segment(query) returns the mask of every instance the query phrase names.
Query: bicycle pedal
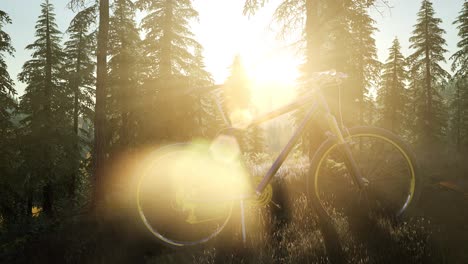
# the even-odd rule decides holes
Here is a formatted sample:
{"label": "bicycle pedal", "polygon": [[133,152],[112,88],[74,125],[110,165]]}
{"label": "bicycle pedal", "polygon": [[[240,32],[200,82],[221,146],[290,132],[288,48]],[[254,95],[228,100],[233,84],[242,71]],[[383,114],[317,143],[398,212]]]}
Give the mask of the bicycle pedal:
{"label": "bicycle pedal", "polygon": [[370,182],[367,178],[363,177],[361,179],[364,184],[366,187],[369,186]]}

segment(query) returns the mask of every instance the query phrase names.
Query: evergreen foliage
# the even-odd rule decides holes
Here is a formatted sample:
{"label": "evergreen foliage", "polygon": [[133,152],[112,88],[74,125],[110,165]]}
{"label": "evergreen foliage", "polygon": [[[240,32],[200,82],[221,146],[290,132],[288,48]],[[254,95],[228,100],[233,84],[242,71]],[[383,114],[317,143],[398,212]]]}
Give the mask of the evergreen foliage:
{"label": "evergreen foliage", "polygon": [[[345,116],[349,122],[355,122],[359,125],[371,124],[374,118],[373,114],[375,111],[374,99],[370,96],[370,91],[371,87],[375,87],[379,79],[379,72],[382,64],[377,60],[377,50],[375,40],[373,35],[376,30],[375,26],[375,21],[370,16],[366,7],[363,3],[358,3],[351,7],[351,10],[349,15],[350,33],[351,54],[349,54],[350,68],[347,72],[351,77],[344,91],[344,97],[351,102],[344,102],[351,106],[351,116]],[[353,117],[358,120],[353,121]]]}
{"label": "evergreen foliage", "polygon": [[410,57],[413,76],[415,80],[413,104],[415,104],[415,127],[416,141],[421,144],[427,147],[442,140],[446,132],[446,111],[443,100],[440,92],[447,83],[450,74],[440,66],[440,62],[445,62],[444,54],[447,50],[445,48],[446,42],[443,36],[445,32],[439,25],[443,21],[435,16],[435,12],[430,1],[423,0],[418,14],[417,24],[414,26],[413,35],[410,39],[411,44],[410,48],[414,50]]}
{"label": "evergreen foliage", "polygon": [[13,23],[8,14],[0,9],[0,176],[0,192],[2,196],[0,200],[0,214],[2,217],[2,222],[7,226],[14,222],[23,213],[17,209],[22,207],[21,200],[21,189],[15,182],[14,176],[19,161],[13,158],[17,151],[15,144],[15,128],[12,119],[12,112],[15,111],[16,103],[13,97],[16,93],[13,81],[9,74],[5,60],[5,56],[13,56],[14,50],[9,34],[3,30],[5,25]]}
{"label": "evergreen foliage", "polygon": [[457,25],[458,33],[460,40],[457,44],[458,50],[451,56],[451,60],[453,60],[452,66],[452,70],[456,72],[456,77],[462,77],[467,78],[468,74],[468,1],[464,1],[463,7],[454,23]]}
{"label": "evergreen foliage", "polygon": [[468,152],[468,2],[465,1],[459,15],[453,24],[459,25],[457,27],[460,40],[457,44],[458,50],[450,57],[453,61],[452,66],[452,70],[456,73],[453,80],[454,86],[449,106],[451,119],[450,117],[451,136],[458,152],[459,151]]}
{"label": "evergreen foliage", "polygon": [[395,38],[389,50],[389,55],[384,65],[381,78],[382,80],[378,92],[379,114],[379,124],[384,127],[398,134],[403,134],[409,125],[410,101],[409,91],[406,87],[406,82],[408,78],[408,75],[406,67],[406,60],[401,51],[401,47],[398,39]]}
{"label": "evergreen foliage", "polygon": [[141,98],[141,53],[141,41],[135,20],[136,5],[131,1],[127,0],[116,0],[113,5],[113,14],[110,19],[109,46],[109,67],[107,116],[109,120],[109,151],[112,152],[118,149],[125,149],[136,144],[137,140],[139,99]]}
{"label": "evergreen foliage", "polygon": [[[0,262],[30,262],[34,255],[34,262],[139,262],[172,259],[172,252],[150,250],[154,245],[135,226],[133,187],[127,188],[136,173],[128,173],[130,165],[140,165],[146,153],[168,143],[196,141],[200,138],[214,139],[225,125],[217,110],[214,96],[218,99],[224,111],[234,124],[247,124],[258,113],[252,101],[252,84],[239,56],[235,57],[223,87],[215,92],[198,94],[196,89],[214,85],[214,80],[205,67],[202,45],[197,41],[190,25],[199,19],[191,0],[69,0],[69,6],[75,12],[64,37],[57,25],[52,0],[42,0],[40,15],[36,23],[34,40],[25,49],[31,52],[31,58],[25,62],[18,78],[26,87],[19,100],[15,98],[15,85],[7,67],[8,58],[15,52],[7,27],[12,22],[8,14],[0,11]],[[417,147],[417,156],[430,179],[464,176],[463,162],[468,152],[468,1],[464,2],[454,24],[458,30],[457,50],[451,55],[453,78],[443,67],[447,51],[441,22],[429,0],[422,0],[416,24],[410,40],[411,55],[405,58],[398,37],[394,39],[385,64],[378,61],[374,34],[377,30],[370,8],[377,3],[387,3],[387,0],[280,0],[272,18],[282,37],[298,36],[294,43],[300,50],[303,60],[301,81],[308,81],[314,72],[333,70],[349,74],[342,84],[326,87],[322,90],[341,126],[339,113],[343,113],[345,127],[376,124],[392,131]],[[279,120],[266,134],[262,126],[251,127],[235,126],[241,150],[255,162],[270,160],[270,155],[254,155],[269,150],[278,151],[284,146],[282,139],[294,132],[289,123]],[[319,128],[329,128],[323,120],[318,119],[311,123],[298,147],[310,156],[326,136]],[[279,171],[282,179],[307,176],[308,163],[294,151],[292,166]],[[252,15],[270,0],[245,0],[244,14]],[[309,92],[313,85],[307,84],[299,87],[297,93],[299,98]],[[297,125],[303,118],[307,106],[292,115]],[[114,238],[121,239],[116,246],[129,250],[115,255]],[[310,246],[305,239],[305,257],[310,261]],[[423,154],[430,154],[441,159],[427,159]],[[296,225],[283,225],[296,233]],[[138,25],[138,11],[145,16]],[[272,252],[282,251],[280,242]],[[209,251],[209,255],[223,256],[219,252]],[[408,234],[415,231],[406,225]],[[388,232],[395,232],[395,228],[389,226]],[[340,171],[344,164],[335,164]]]}
{"label": "evergreen foliage", "polygon": [[36,40],[25,48],[33,51],[31,60],[27,61],[18,77],[20,81],[26,83],[25,93],[21,98],[19,111],[26,116],[21,122],[21,152],[24,160],[23,164],[27,167],[28,187],[30,194],[39,187],[43,189],[42,206],[45,213],[49,215],[53,215],[53,183],[59,181],[61,175],[68,174],[71,166],[67,160],[70,156],[65,150],[70,149],[70,136],[72,132],[68,114],[71,103],[70,97],[64,84],[63,73],[63,67],[65,56],[61,44],[61,32],[58,30],[52,5],[46,0],[41,5],[41,12],[36,25]]}
{"label": "evergreen foliage", "polygon": [[[156,125],[146,127],[145,137],[161,142],[165,141],[186,140],[196,136],[200,136],[201,131],[194,128],[201,122],[197,117],[200,111],[196,106],[199,102],[196,98],[189,96],[179,96],[183,90],[195,84],[199,84],[211,82],[211,76],[202,68],[201,46],[194,38],[189,25],[190,21],[198,20],[198,12],[194,10],[190,0],[173,1],[169,0],[140,0],[136,2],[139,8],[147,12],[141,23],[142,28],[146,34],[143,44],[144,54],[149,63],[146,75],[144,91],[145,97],[149,99],[145,107],[146,111],[145,117]],[[158,131],[155,135],[154,131]]]}
{"label": "evergreen foliage", "polygon": [[96,6],[91,6],[78,12],[72,20],[67,30],[69,36],[69,40],[65,42],[65,48],[64,50],[66,55],[64,67],[64,76],[69,95],[73,101],[69,108],[70,114],[73,124],[73,149],[69,150],[72,161],[74,165],[68,189],[70,198],[75,198],[75,193],[77,185],[77,177],[79,173],[80,165],[85,158],[90,149],[91,140],[90,129],[83,129],[89,124],[93,117],[94,112],[94,92],[95,78],[94,74],[96,65],[94,60],[96,39],[96,35],[92,28],[96,19]]}

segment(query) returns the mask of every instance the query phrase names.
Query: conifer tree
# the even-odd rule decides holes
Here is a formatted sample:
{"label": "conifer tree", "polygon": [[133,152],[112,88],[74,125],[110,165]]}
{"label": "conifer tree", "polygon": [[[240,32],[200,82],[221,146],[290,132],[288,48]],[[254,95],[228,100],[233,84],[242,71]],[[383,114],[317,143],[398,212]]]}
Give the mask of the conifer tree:
{"label": "conifer tree", "polygon": [[400,44],[397,38],[395,38],[389,50],[389,55],[383,67],[382,78],[381,84],[378,91],[379,113],[379,124],[384,127],[401,135],[407,124],[407,117],[409,110],[409,92],[406,88],[405,82],[408,78],[406,68],[406,60],[402,53]]}
{"label": "conifer tree", "polygon": [[238,109],[247,109],[251,104],[251,96],[249,84],[249,80],[244,66],[239,55],[236,55],[232,64],[230,68],[230,76],[228,77],[224,87],[224,90],[226,102],[226,106],[229,111],[234,111]]}
{"label": "conifer tree", "polygon": [[[236,55],[230,68],[230,74],[225,83],[223,89],[223,95],[225,112],[226,114],[234,125],[239,124],[244,124],[248,122],[249,115],[252,115],[251,98],[250,86],[248,77],[240,56]],[[238,137],[241,150],[245,152],[250,151],[252,141],[249,135],[249,131],[242,130],[240,135]]]}
{"label": "conifer tree", "polygon": [[0,9],[0,176],[0,192],[2,196],[0,203],[0,214],[3,220],[3,225],[7,226],[10,222],[14,222],[15,217],[22,214],[22,212],[18,213],[18,208],[22,199],[19,197],[18,193],[11,183],[15,178],[15,172],[17,159],[14,159],[16,153],[15,142],[14,125],[12,122],[12,113],[16,107],[16,103],[13,97],[16,93],[13,81],[9,75],[5,59],[6,55],[13,56],[14,49],[9,34],[3,30],[4,26],[12,22],[8,14]]}
{"label": "conifer tree", "polygon": [[466,152],[468,149],[468,88],[468,82],[466,78],[454,78],[451,83],[451,94],[449,103],[450,123],[450,135],[451,140],[454,144],[457,152]]}
{"label": "conifer tree", "polygon": [[454,89],[450,104],[451,121],[450,119],[452,133],[456,146],[457,151],[465,150],[463,151],[468,151],[468,2],[465,1],[458,17],[453,23],[457,25],[458,33],[460,40],[457,44],[458,50],[450,57],[453,61],[452,65],[452,69],[455,73],[454,80]]}
{"label": "conifer tree", "polygon": [[190,63],[194,61],[194,54],[190,52],[190,48],[195,48],[200,46],[198,42],[194,39],[194,34],[190,31],[189,22],[198,18],[198,12],[192,8],[191,1],[187,0],[174,1],[168,0],[138,0],[137,3],[140,8],[148,12],[147,16],[143,18],[141,26],[146,33],[146,37],[144,41],[146,55],[153,61],[152,72],[163,78],[167,78],[176,75],[183,75],[190,72]]}
{"label": "conifer tree", "polygon": [[429,146],[433,143],[440,142],[446,131],[446,115],[443,100],[440,94],[440,90],[446,85],[447,79],[451,75],[440,66],[440,62],[445,62],[444,54],[447,50],[445,48],[446,42],[442,35],[446,32],[440,28],[441,19],[435,17],[435,12],[430,1],[423,0],[418,14],[417,24],[414,26],[413,35],[410,39],[411,45],[410,47],[415,51],[410,55],[410,59],[413,63],[414,73],[421,74],[417,81],[421,82],[416,86],[414,102],[416,106],[415,112],[416,126],[417,141],[424,146]]}
{"label": "conifer tree", "polygon": [[[350,39],[351,45],[351,53],[349,56],[349,60],[350,69],[346,72],[350,77],[348,89],[344,90],[345,94],[344,98],[348,100],[347,104],[351,106],[354,111],[350,111],[354,116],[348,117],[349,121],[356,120],[358,125],[363,125],[367,123],[373,118],[371,114],[374,112],[374,107],[373,100],[369,95],[369,89],[376,84],[381,64],[377,59],[377,50],[373,33],[377,30],[374,25],[375,21],[371,18],[365,5],[359,3],[350,7],[349,14],[350,31],[351,35]],[[353,104],[352,102],[358,102]]]}
{"label": "conifer tree", "polygon": [[0,106],[0,126],[2,138],[4,138],[5,133],[7,133],[6,129],[11,129],[10,116],[10,112],[14,109],[15,105],[13,97],[16,93],[13,86],[13,81],[10,76],[7,70],[7,66],[5,60],[5,53],[8,55],[13,56],[14,49],[11,43],[10,36],[2,28],[7,24],[11,24],[11,20],[7,13],[1,10],[0,11]]}
{"label": "conifer tree", "polygon": [[[9,34],[2,30],[6,24],[11,24],[11,20],[7,13],[1,10],[0,11],[0,136],[0,158],[3,158],[2,151],[7,149],[6,145],[9,139],[11,139],[13,127],[11,121],[11,113],[15,108],[16,104],[13,98],[16,92],[13,86],[14,84],[8,72],[5,60],[5,54],[12,56],[14,51]],[[2,164],[6,164],[6,162],[1,162]]]}
{"label": "conifer tree", "polygon": [[451,56],[451,60],[453,60],[452,66],[452,70],[456,72],[455,76],[460,77],[467,78],[468,74],[468,2],[465,1],[458,17],[454,22],[455,25],[457,25],[458,33],[460,40],[457,44],[458,50]]}
{"label": "conifer tree", "polygon": [[[96,65],[96,78],[94,127],[93,162],[93,191],[92,206],[93,210],[99,209],[104,200],[106,189],[106,183],[105,166],[107,153],[106,152],[107,135],[106,106],[108,93],[107,92],[107,58],[108,50],[109,18],[109,0],[99,0],[99,18],[97,42]],[[82,0],[72,0],[72,2],[82,2]]]}
{"label": "conifer tree", "polygon": [[89,131],[79,129],[80,117],[83,124],[93,119],[93,103],[95,79],[94,75],[95,67],[95,61],[94,61],[96,37],[91,27],[95,22],[96,16],[95,12],[97,7],[91,6],[78,12],[72,20],[67,31],[69,35],[69,39],[65,44],[66,61],[65,66],[65,76],[68,92],[71,96],[73,101],[73,106],[70,112],[73,120],[73,148],[71,151],[71,162],[74,166],[68,189],[70,197],[74,197],[78,172],[80,163],[84,159],[85,150],[91,142],[87,142],[86,139],[90,138]]}
{"label": "conifer tree", "polygon": [[146,84],[144,89],[145,97],[153,99],[148,105],[149,112],[146,116],[156,123],[155,128],[149,128],[153,136],[157,130],[156,140],[185,140],[197,135],[199,131],[195,128],[197,124],[197,108],[198,102],[192,97],[174,97],[177,92],[191,85],[197,72],[200,68],[195,69],[197,64],[196,51],[202,48],[190,30],[189,22],[198,19],[198,12],[192,8],[191,1],[187,0],[174,1],[170,0],[138,0],[137,4],[139,8],[147,12],[141,23],[142,28],[146,34],[143,44],[146,57],[150,63],[148,68]]}
{"label": "conifer tree", "polygon": [[42,188],[42,207],[45,213],[50,216],[53,214],[53,184],[66,169],[69,164],[63,161],[65,157],[65,143],[69,138],[71,131],[69,124],[68,108],[71,104],[68,98],[67,89],[64,89],[63,72],[64,53],[60,44],[61,40],[61,33],[57,28],[52,4],[46,0],[41,5],[41,14],[36,24],[36,40],[25,48],[33,51],[32,58],[24,64],[22,72],[18,76],[20,81],[26,83],[25,93],[21,98],[20,111],[27,116],[22,120],[22,129],[24,146],[22,152],[29,171],[34,180],[35,186]]}
{"label": "conifer tree", "polygon": [[140,88],[141,42],[135,20],[136,5],[130,0],[116,0],[112,5],[113,14],[110,19],[109,46],[109,75],[108,79],[109,89],[109,99],[107,113],[109,120],[110,133],[109,152],[121,148],[125,149],[136,144],[137,122],[137,108],[141,95]]}
{"label": "conifer tree", "polygon": [[[218,116],[216,104],[214,101],[216,95],[210,94],[209,94],[194,98],[196,100],[195,107],[196,119],[198,120],[197,125],[199,130],[197,136],[211,138],[218,132],[222,125]],[[200,46],[195,49],[195,53],[194,61],[192,65],[192,70],[190,71],[189,84],[193,87],[206,87],[214,84],[212,77],[205,69],[204,58],[202,54],[202,47]]]}

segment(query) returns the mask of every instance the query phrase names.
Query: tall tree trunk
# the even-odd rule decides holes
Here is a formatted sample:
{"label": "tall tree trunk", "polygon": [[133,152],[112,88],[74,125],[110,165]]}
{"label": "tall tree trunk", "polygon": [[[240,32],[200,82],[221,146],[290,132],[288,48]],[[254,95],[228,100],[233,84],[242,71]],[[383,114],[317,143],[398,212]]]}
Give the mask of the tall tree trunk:
{"label": "tall tree trunk", "polygon": [[396,125],[396,114],[398,110],[395,106],[396,106],[397,102],[396,96],[397,92],[397,56],[396,51],[394,55],[393,72],[393,78],[391,94],[391,103],[390,107],[392,112],[391,113],[391,118],[390,127],[391,131],[395,132],[396,133],[397,132]]}
{"label": "tall tree trunk", "polygon": [[[46,124],[45,124],[47,136],[50,140],[52,129],[51,110],[52,68],[52,51],[50,33],[49,6],[46,15],[46,60],[45,71],[44,94],[45,95],[44,102],[44,108],[46,119]],[[53,211],[52,189],[51,182],[49,179],[46,184],[43,188],[43,209],[45,214],[49,216],[53,215],[52,209]],[[52,164],[51,145],[46,143],[45,156],[46,163],[45,170],[45,174],[48,177],[52,177]],[[48,1],[45,3],[48,4]]]}
{"label": "tall tree trunk", "polygon": [[462,124],[461,119],[461,109],[460,86],[457,82],[456,86],[457,88],[456,92],[457,94],[457,109],[456,122],[457,126],[456,137],[456,149],[459,154],[461,147],[460,140],[461,142],[461,136],[460,129]]}
{"label": "tall tree trunk", "polygon": [[[78,50],[76,65],[75,70],[75,75],[73,79],[74,100],[73,123],[73,131],[75,135],[74,151],[77,156],[76,160],[74,160],[74,166],[70,181],[69,190],[69,198],[73,199],[75,195],[76,185],[76,180],[78,172],[79,166],[80,149],[79,146],[79,130],[78,126],[79,116],[79,99],[80,91],[79,86],[80,88],[81,60],[81,49]],[[81,47],[82,43],[82,36],[83,32],[80,32],[79,42],[78,46]]]}
{"label": "tall tree trunk", "polygon": [[167,10],[166,15],[164,28],[163,35],[161,38],[161,53],[160,70],[160,74],[164,80],[169,80],[172,74],[172,65],[171,61],[172,53],[171,47],[173,38],[172,34],[173,18],[173,4],[170,0],[166,2],[166,6]]}
{"label": "tall tree trunk", "polygon": [[105,146],[106,142],[105,132],[106,126],[106,118],[105,114],[106,108],[106,101],[107,57],[108,36],[109,30],[109,0],[99,0],[99,29],[98,36],[97,59],[96,99],[95,109],[94,130],[94,171],[93,206],[95,210],[103,200],[104,194],[104,168],[106,156]]}
{"label": "tall tree trunk", "polygon": [[[124,52],[122,60],[124,67],[121,78],[121,88],[120,95],[122,99],[121,102],[121,117],[122,123],[119,137],[120,146],[119,146],[122,150],[127,151],[131,143],[130,135],[131,127],[130,129],[131,117],[131,112],[130,107],[134,99],[133,92],[131,84],[130,75],[130,64],[131,58],[129,58],[128,53]],[[123,39],[121,50],[125,51],[128,49],[127,44],[125,40],[125,35],[120,38]]]}
{"label": "tall tree trunk", "polygon": [[[427,122],[425,129],[426,140],[430,140],[431,135],[431,131],[433,127],[433,122],[432,115],[433,111],[432,106],[432,97],[431,74],[431,68],[430,66],[431,62],[429,46],[429,37],[428,20],[427,7],[426,10],[426,15],[425,34],[426,38],[425,43],[425,64],[426,68],[425,79],[427,107],[426,109],[425,122]],[[426,141],[427,144],[431,141]]]}
{"label": "tall tree trunk", "polygon": [[54,214],[53,209],[53,192],[52,185],[50,181],[49,180],[43,188],[43,210],[46,215],[50,217],[53,217]]}
{"label": "tall tree trunk", "polygon": [[306,0],[306,22],[305,26],[306,44],[306,75],[318,70],[320,66],[319,49],[319,19],[318,0]]}

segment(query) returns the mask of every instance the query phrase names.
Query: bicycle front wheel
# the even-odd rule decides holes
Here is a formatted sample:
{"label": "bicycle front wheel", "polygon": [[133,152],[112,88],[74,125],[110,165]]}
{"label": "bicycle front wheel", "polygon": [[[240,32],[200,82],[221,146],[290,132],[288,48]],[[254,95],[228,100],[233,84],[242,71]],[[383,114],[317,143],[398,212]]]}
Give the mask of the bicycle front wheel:
{"label": "bicycle front wheel", "polygon": [[233,198],[236,190],[231,191],[229,187],[238,185],[238,165],[222,162],[213,159],[205,145],[176,144],[162,148],[151,155],[143,172],[138,182],[136,202],[139,215],[144,225],[160,242],[173,247],[192,246],[206,242],[213,238],[221,232],[230,219],[233,205]]}
{"label": "bicycle front wheel", "polygon": [[418,201],[421,186],[417,163],[409,147],[399,138],[387,130],[371,127],[358,127],[349,130],[349,134],[346,138],[346,142],[361,173],[365,184],[364,188],[358,188],[349,167],[349,162],[340,144],[333,140],[328,140],[322,144],[311,162],[311,175],[308,179],[308,192],[312,199],[318,199],[327,212],[338,209],[342,211],[351,210],[356,203],[360,207],[366,206],[370,209],[381,208],[388,214],[395,216],[401,216],[409,211]]}

